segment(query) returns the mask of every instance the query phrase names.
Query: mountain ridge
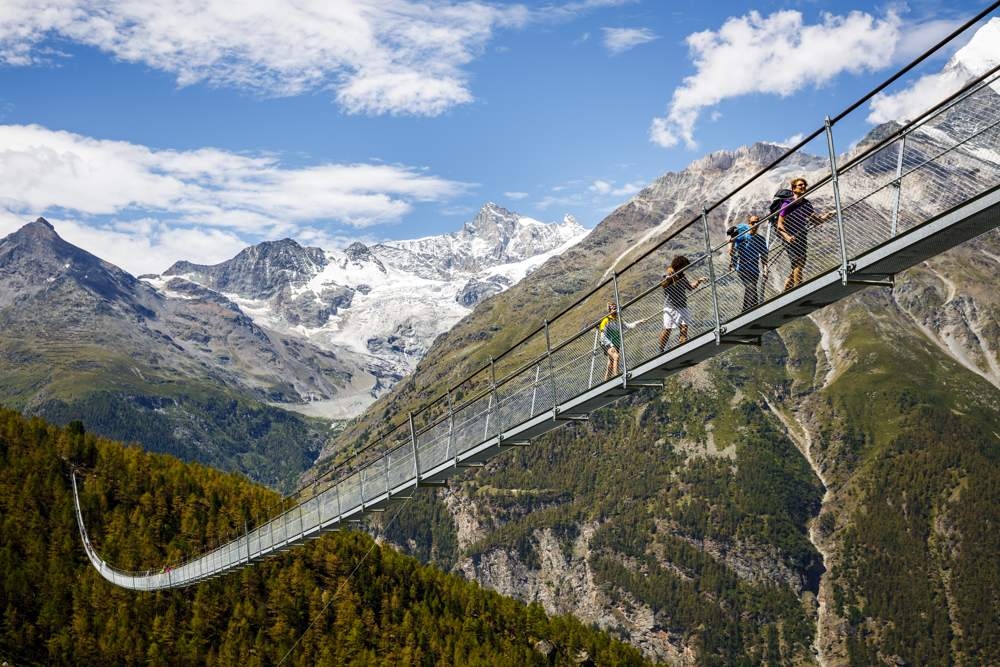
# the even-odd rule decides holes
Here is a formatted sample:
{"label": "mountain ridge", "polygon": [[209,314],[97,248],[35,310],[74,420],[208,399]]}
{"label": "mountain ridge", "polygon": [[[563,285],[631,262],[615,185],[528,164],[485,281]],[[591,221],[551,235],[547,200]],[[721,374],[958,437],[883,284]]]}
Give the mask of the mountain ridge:
{"label": "mountain ridge", "polygon": [[169,293],[172,280],[189,280],[221,293],[266,329],[300,337],[365,369],[367,380],[355,382],[345,398],[325,397],[289,408],[318,416],[339,418],[352,417],[412,370],[431,342],[478,303],[510,287],[550,257],[568,249],[588,232],[569,217],[561,223],[544,223],[517,214],[489,202],[458,231],[438,236],[371,245],[356,242],[341,251],[304,247],[290,239],[251,246],[232,259],[210,267],[179,261],[159,276],[144,276],[145,281]]}

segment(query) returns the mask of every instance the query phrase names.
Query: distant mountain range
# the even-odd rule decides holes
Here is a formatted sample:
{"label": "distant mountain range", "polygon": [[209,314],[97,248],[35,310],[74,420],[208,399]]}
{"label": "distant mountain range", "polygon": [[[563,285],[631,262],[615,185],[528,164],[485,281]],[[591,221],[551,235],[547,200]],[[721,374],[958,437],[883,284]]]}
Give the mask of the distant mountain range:
{"label": "distant mountain range", "polygon": [[357,242],[342,251],[303,247],[291,239],[262,243],[245,249],[232,259],[210,267],[179,261],[161,275],[142,278],[165,294],[182,298],[198,285],[237,305],[257,325],[285,336],[296,337],[351,363],[359,372],[352,373],[350,385],[319,391],[306,388],[300,393],[303,404],[284,406],[315,416],[341,418],[354,416],[414,368],[434,339],[471,311],[477,303],[512,286],[545,260],[578,242],[588,232],[569,215],[562,223],[541,223],[488,202],[460,231],[445,235],[367,246]]}
{"label": "distant mountain range", "polygon": [[340,252],[303,247],[291,239],[259,244],[214,267],[178,262],[161,276],[135,277],[61,239],[48,222],[41,218],[0,240],[0,403],[62,422],[82,418],[88,427],[111,437],[142,442],[148,448],[244,473],[273,485],[287,485],[314,460],[326,437],[327,425],[286,411],[289,407],[321,417],[354,415],[412,368],[434,338],[468,313],[475,303],[512,285],[537,265],[587,233],[571,219],[547,226],[488,203],[471,223],[455,234],[369,248],[357,243]]}

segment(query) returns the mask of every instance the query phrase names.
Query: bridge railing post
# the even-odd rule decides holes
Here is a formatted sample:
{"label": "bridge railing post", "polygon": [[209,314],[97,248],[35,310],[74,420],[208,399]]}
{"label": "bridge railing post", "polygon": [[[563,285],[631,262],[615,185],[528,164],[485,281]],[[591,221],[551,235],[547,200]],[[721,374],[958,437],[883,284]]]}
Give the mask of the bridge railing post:
{"label": "bridge railing post", "polygon": [[891,222],[890,231],[890,238],[894,238],[897,234],[899,213],[902,185],[901,179],[904,162],[904,155],[906,144],[907,134],[905,131],[901,136],[898,150],[896,170],[896,176],[893,184],[894,190]]}
{"label": "bridge railing post", "polygon": [[410,438],[414,463],[414,468],[415,488],[419,487],[420,477],[420,468],[419,459],[412,411],[408,415],[408,420],[410,432]]}
{"label": "bridge railing post", "polygon": [[549,378],[552,389],[552,403],[553,417],[555,417],[558,405],[558,401],[557,390],[555,382],[554,367],[552,356],[551,344],[549,327],[549,323],[546,318],[543,323],[544,327],[546,347],[546,355],[548,360],[549,372]]}
{"label": "bridge railing post", "polygon": [[358,471],[358,479],[361,480],[361,511],[364,512],[365,510],[365,478],[368,477],[368,466],[366,466]]}
{"label": "bridge railing post", "polygon": [[342,510],[340,494],[340,482],[337,482],[334,486],[334,490],[336,498],[337,504],[337,522],[339,527],[342,522]]}
{"label": "bridge railing post", "polygon": [[486,416],[483,434],[483,440],[487,439],[489,433],[490,421],[493,409],[494,401],[494,395],[491,390],[491,392],[488,398],[488,403],[486,412]]}
{"label": "bridge railing post", "polygon": [[831,119],[828,115],[825,119],[825,129],[827,140],[831,173],[831,180],[834,198],[836,220],[841,256],[841,266],[840,271],[842,284],[846,285],[848,281],[849,266],[845,232],[843,220],[841,200],[832,125]]}
{"label": "bridge railing post", "polygon": [[598,330],[595,330],[591,354],[588,383],[588,389],[592,388],[594,384],[594,375],[596,363],[598,345],[600,333]]}
{"label": "bridge railing post", "polygon": [[540,374],[540,369],[541,365],[540,363],[536,365],[536,370],[534,382],[532,386],[532,395],[530,407],[530,416],[532,419],[535,415],[535,407],[537,391]]}
{"label": "bridge railing post", "polygon": [[721,343],[722,330],[718,294],[718,287],[714,269],[714,259],[711,242],[707,217],[708,211],[703,207],[701,218],[708,266],[714,317],[715,321],[715,340],[717,345]]}
{"label": "bridge railing post", "polygon": [[386,491],[386,495],[387,499],[392,497],[391,496],[390,465],[389,467],[391,452],[387,452],[383,454],[384,468],[385,481]]}
{"label": "bridge railing post", "polygon": [[445,460],[451,460],[454,455],[454,438],[455,440],[454,426],[455,422],[453,398],[451,389],[449,389],[447,393],[448,411],[449,427],[448,425],[448,438],[446,446],[446,455]]}
{"label": "bridge railing post", "polygon": [[497,386],[494,357],[490,356],[490,380],[492,404],[496,413],[496,434],[498,439],[502,438],[503,428],[501,413],[501,406]]}

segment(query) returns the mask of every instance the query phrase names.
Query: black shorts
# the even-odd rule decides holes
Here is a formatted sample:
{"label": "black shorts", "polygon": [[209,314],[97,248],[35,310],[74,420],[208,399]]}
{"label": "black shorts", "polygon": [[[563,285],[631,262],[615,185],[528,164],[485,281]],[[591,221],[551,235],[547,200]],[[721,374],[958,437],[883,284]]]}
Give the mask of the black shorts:
{"label": "black shorts", "polygon": [[805,234],[793,237],[793,241],[789,242],[783,240],[784,246],[788,254],[790,263],[793,268],[805,266],[808,246],[808,240]]}

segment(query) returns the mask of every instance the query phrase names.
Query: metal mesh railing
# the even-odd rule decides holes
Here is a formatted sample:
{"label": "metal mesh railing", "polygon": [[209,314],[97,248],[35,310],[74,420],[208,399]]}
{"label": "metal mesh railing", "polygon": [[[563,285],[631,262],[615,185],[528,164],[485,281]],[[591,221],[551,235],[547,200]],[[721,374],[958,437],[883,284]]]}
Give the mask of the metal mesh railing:
{"label": "metal mesh railing", "polygon": [[[882,140],[858,147],[837,163],[832,122],[730,194],[514,346],[506,359],[503,355],[429,403],[386,436],[382,454],[368,459],[300,504],[225,545],[175,568],[153,573],[129,573],[111,568],[95,554],[87,537],[77,499],[77,514],[89,558],[111,582],[131,588],[153,589],[179,586],[213,576],[296,542],[327,527],[357,518],[368,508],[389,499],[395,490],[415,485],[431,471],[454,466],[509,431],[541,416],[557,417],[557,409],[588,393],[626,385],[629,371],[713,330],[717,339],[726,324],[745,314],[745,290],[754,289],[756,308],[795,287],[787,282],[796,265],[800,266],[802,284],[836,270],[847,276],[851,261],[1000,184],[1000,100],[996,69],[909,124],[884,128]],[[800,174],[812,183],[805,196],[815,209],[808,221],[804,247],[786,244],[763,195]],[[750,281],[732,266],[726,227],[751,212],[761,217],[755,231],[767,241],[768,251],[760,278]],[[661,281],[667,266],[683,254],[690,262],[681,275],[691,289],[681,290],[687,303],[678,323],[667,316],[680,305],[669,297]],[[597,329],[607,301],[616,305],[623,328],[615,350],[620,358],[616,370]],[[732,205],[740,191],[762,204]],[[729,212],[723,213],[722,203],[729,201]]]}

